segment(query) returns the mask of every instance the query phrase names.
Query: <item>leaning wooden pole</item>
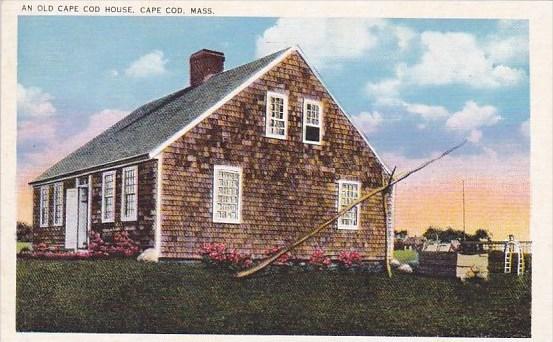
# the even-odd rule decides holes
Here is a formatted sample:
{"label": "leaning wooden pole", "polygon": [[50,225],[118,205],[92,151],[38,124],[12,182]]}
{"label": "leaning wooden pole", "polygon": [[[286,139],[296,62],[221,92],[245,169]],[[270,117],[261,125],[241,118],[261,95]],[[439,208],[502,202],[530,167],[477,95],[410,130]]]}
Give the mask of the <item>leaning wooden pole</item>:
{"label": "leaning wooden pole", "polygon": [[444,157],[465,144],[466,140],[461,143],[449,149],[440,155],[423,163],[416,168],[402,174],[385,185],[366,194],[350,204],[350,205],[338,212],[338,214],[326,221],[303,236],[290,245],[282,249],[272,256],[245,270],[238,272],[235,276],[239,278],[249,276],[263,269],[271,264],[281,256],[285,254],[315,235],[322,230],[332,224],[341,216],[357,205],[378,194],[391,188],[395,184],[401,181],[424,168],[434,162]]}
{"label": "leaning wooden pole", "polygon": [[[385,222],[385,267],[388,277],[392,278],[392,274],[390,262],[390,250],[389,245],[390,233],[388,230],[388,222],[389,218],[388,215],[390,214],[388,210],[387,196],[391,195],[390,193],[392,189],[388,188],[387,190],[382,192],[383,206],[383,210]],[[383,178],[383,184],[388,183],[388,186],[392,181],[396,170],[395,166],[388,179]]]}

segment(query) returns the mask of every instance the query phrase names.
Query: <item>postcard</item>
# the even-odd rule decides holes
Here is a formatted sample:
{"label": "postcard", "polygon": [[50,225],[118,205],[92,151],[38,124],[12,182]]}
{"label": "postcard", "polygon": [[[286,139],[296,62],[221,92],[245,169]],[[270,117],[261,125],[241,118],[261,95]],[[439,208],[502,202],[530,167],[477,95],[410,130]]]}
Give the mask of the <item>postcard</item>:
{"label": "postcard", "polygon": [[110,341],[291,340],[443,341],[512,339],[551,341],[551,267],[552,5],[547,2],[273,2],[7,1],[2,3],[2,120],[1,339],[8,341]]}

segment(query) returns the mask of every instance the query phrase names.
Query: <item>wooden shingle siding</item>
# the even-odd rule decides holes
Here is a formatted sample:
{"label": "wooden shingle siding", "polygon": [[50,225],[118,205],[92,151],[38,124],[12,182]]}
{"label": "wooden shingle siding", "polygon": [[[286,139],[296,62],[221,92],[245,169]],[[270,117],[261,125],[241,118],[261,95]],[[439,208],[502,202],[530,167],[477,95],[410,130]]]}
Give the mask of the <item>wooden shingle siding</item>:
{"label": "wooden shingle siding", "polygon": [[[161,207],[161,246],[162,258],[198,258],[200,247],[206,242],[224,242],[228,247],[259,258],[267,248],[287,244],[337,212],[338,180],[343,179],[361,181],[363,194],[381,185],[383,168],[363,139],[298,54],[296,51],[168,147],[163,152]],[[316,246],[321,247],[334,256],[345,250],[356,250],[367,260],[383,260],[385,248],[385,220],[381,196],[375,196],[362,205],[359,230],[339,230],[335,227],[322,232],[292,253],[299,258],[308,258]],[[241,166],[243,171],[242,190],[242,224],[212,223],[212,188],[214,165]],[[288,96],[288,128],[286,140],[265,137],[265,99],[267,91],[283,92]],[[321,101],[323,110],[322,145],[306,144],[302,142],[303,98]]]}
{"label": "wooden shingle siding", "polygon": [[[138,206],[137,221],[121,222],[121,180],[123,167],[114,168],[109,170],[116,170],[115,205],[115,220],[111,223],[102,223],[101,214],[102,172],[92,173],[91,200],[91,229],[102,233],[105,238],[109,239],[113,231],[124,229],[129,231],[131,238],[140,243],[143,248],[152,247],[154,243],[155,208],[157,169],[157,160],[151,160],[138,164]],[[52,247],[64,248],[65,238],[65,194],[67,189],[76,188],[76,177],[63,181],[64,197],[63,220],[61,226],[53,226],[53,183],[49,184],[50,188],[50,214],[48,227],[39,227],[39,213],[40,185],[33,188],[33,219],[34,233],[33,244],[37,244],[43,242]]]}
{"label": "wooden shingle siding", "polygon": [[102,233],[109,238],[112,232],[124,229],[129,231],[131,238],[140,243],[143,248],[152,247],[154,243],[155,199],[157,164],[157,160],[152,160],[138,164],[138,209],[136,221],[121,221],[122,170],[124,167],[116,168],[115,206],[114,218],[114,222],[110,223],[102,223],[101,211],[102,191],[102,172],[93,174],[92,181],[92,188],[91,229]]}

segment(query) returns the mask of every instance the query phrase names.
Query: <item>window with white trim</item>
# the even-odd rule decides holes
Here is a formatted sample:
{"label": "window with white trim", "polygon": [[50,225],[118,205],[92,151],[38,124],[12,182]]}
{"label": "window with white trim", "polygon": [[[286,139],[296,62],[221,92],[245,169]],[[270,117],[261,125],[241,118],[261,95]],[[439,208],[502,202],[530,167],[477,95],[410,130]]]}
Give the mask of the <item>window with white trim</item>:
{"label": "window with white trim", "polygon": [[54,212],[53,213],[53,222],[55,226],[61,226],[63,222],[63,204],[64,206],[63,200],[64,202],[63,195],[63,183],[59,182],[61,183],[56,183],[54,184],[53,207]]}
{"label": "window with white trim", "polygon": [[305,99],[303,109],[303,142],[311,144],[321,144],[322,126],[322,106],[320,102],[311,100]]}
{"label": "window with white trim", "polygon": [[42,186],[40,189],[40,208],[39,219],[40,227],[46,227],[48,226],[49,214],[49,186]]}
{"label": "window with white trim", "polygon": [[230,223],[240,223],[241,219],[241,193],[242,169],[238,167],[222,166],[217,165],[214,167],[213,212],[213,222]]}
{"label": "window with white trim", "polygon": [[[339,181],[338,198],[338,211],[342,210],[347,207],[356,200],[359,199],[361,186],[360,182],[352,181],[348,181],[342,180]],[[360,213],[360,204],[359,204],[349,210],[341,216],[338,220],[338,229],[358,229],[359,225]]]}
{"label": "window with white trim", "polygon": [[286,139],[287,134],[288,106],[288,99],[286,95],[273,92],[267,92],[266,115],[266,136],[269,137],[281,139]]}
{"label": "window with white trim", "polygon": [[137,206],[138,178],[138,170],[137,166],[132,166],[123,169],[122,174],[122,178],[121,213],[121,221],[133,221],[137,219]]}
{"label": "window with white trim", "polygon": [[102,173],[102,213],[102,222],[114,222],[115,204],[115,195],[116,171],[110,171]]}

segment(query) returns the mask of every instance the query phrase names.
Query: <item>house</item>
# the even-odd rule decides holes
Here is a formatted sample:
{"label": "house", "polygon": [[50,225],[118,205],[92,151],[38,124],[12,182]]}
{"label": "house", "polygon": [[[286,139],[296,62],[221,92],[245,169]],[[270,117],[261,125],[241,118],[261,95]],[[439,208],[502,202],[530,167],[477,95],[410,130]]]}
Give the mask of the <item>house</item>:
{"label": "house", "polygon": [[[30,183],[34,189],[34,242],[70,249],[86,248],[89,231],[97,231],[107,238],[115,231],[125,229],[143,248],[155,247],[162,259],[197,259],[202,245],[209,242],[222,242],[240,252],[260,258],[268,248],[289,243],[366,192],[381,186],[390,173],[351,118],[340,106],[299,47],[291,47],[224,72],[224,53],[203,49],[190,56],[190,86],[144,105],[54,165]],[[299,258],[308,258],[316,247],[324,248],[327,253],[335,256],[345,250],[357,250],[366,261],[383,262],[386,248],[391,250],[393,238],[391,195],[374,197],[344,214],[333,228],[322,232],[293,252]]]}

